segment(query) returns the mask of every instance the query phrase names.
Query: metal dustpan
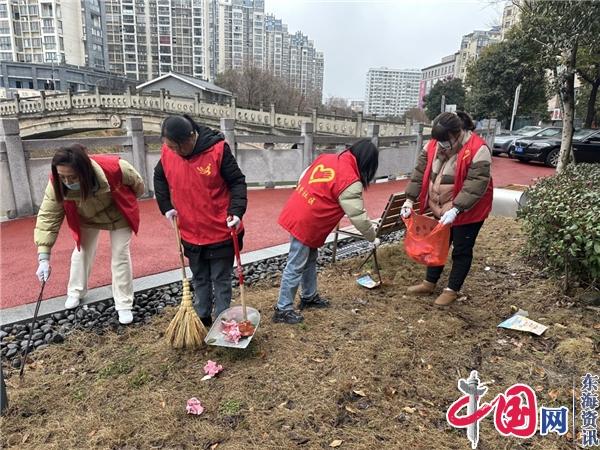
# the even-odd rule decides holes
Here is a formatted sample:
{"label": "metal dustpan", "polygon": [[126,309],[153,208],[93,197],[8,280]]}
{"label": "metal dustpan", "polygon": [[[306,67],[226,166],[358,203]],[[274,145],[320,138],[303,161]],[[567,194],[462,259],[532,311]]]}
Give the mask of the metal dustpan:
{"label": "metal dustpan", "polygon": [[[247,347],[255,334],[260,322],[260,312],[254,308],[246,306],[245,299],[244,281],[237,232],[234,228],[231,233],[233,241],[235,256],[237,263],[237,269],[240,289],[241,305],[231,307],[220,313],[208,332],[204,342],[209,345],[243,349]],[[243,337],[236,343],[230,340],[226,339],[227,335],[223,333],[224,329],[224,322],[228,322],[233,320],[238,323],[246,321],[250,322],[253,328],[251,335]]]}
{"label": "metal dustpan", "polygon": [[[246,315],[247,319],[244,319],[243,305],[238,305],[229,308],[222,312],[217,318],[211,327],[205,339],[205,343],[209,345],[242,349],[247,347],[249,344],[258,327],[260,320],[260,312],[254,308],[246,306]],[[230,321],[232,320],[239,322],[246,320],[250,321],[254,328],[254,332],[252,336],[241,338],[237,344],[226,339],[226,336],[223,332],[223,321]]]}
{"label": "metal dustpan", "polygon": [[382,283],[377,257],[376,249],[373,249],[372,253],[364,260],[358,268],[357,273],[361,269],[372,256],[374,260],[374,265],[375,271],[377,275],[378,280],[375,280],[369,272],[368,273],[359,275],[356,281],[359,285],[368,289],[374,289],[380,287]]}

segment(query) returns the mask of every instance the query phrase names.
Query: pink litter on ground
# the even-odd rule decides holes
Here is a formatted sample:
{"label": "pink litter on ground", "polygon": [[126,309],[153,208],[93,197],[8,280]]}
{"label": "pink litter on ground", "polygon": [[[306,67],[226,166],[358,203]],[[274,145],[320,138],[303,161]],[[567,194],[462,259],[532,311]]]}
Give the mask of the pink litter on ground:
{"label": "pink litter on ground", "polygon": [[225,339],[229,341],[237,344],[242,336],[241,335],[238,324],[234,319],[230,321],[222,321],[222,333],[225,334]]}
{"label": "pink litter on ground", "polygon": [[209,360],[203,368],[206,375],[213,377],[223,370],[223,366],[218,364],[215,362],[211,360]]}
{"label": "pink litter on ground", "polygon": [[188,414],[197,415],[203,414],[204,408],[198,399],[194,397],[195,398],[190,398],[187,402],[186,410]]}

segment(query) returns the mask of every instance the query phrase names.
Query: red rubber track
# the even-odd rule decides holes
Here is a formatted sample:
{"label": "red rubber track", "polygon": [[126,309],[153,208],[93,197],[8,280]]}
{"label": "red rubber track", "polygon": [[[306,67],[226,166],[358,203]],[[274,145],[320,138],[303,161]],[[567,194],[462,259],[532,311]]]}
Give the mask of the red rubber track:
{"label": "red rubber track", "polygon": [[[34,302],[38,296],[39,283],[35,275],[37,264],[36,249],[33,243],[35,216],[6,222],[0,223],[0,266],[1,272],[0,309],[7,308]],[[178,268],[178,257],[173,229],[159,211],[154,199],[140,201],[141,219],[140,233],[132,238],[131,251],[135,278]],[[243,252],[247,252],[288,242],[288,235],[277,223],[278,216],[290,193],[290,189],[272,189],[268,190],[250,190],[248,211],[244,218],[246,233]],[[52,274],[44,293],[44,299],[66,294],[71,252],[74,244],[68,229],[63,224],[51,257]],[[536,164],[526,165],[504,158],[494,157],[493,174],[495,186],[499,187],[511,184],[533,184],[536,178],[553,174],[554,170]],[[379,217],[391,193],[404,191],[407,181],[374,184],[366,191],[365,201],[370,217]],[[111,284],[110,265],[110,247],[107,233],[103,232],[100,236],[97,253],[89,284],[90,288]]]}

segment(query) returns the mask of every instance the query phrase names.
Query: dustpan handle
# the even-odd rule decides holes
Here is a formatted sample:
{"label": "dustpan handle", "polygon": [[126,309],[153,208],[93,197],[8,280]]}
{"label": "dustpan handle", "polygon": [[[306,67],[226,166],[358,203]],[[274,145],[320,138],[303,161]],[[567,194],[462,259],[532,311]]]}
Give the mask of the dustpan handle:
{"label": "dustpan handle", "polygon": [[238,277],[240,288],[240,294],[243,312],[243,317],[244,321],[247,320],[247,310],[245,301],[244,280],[243,270],[241,260],[237,230],[236,230],[234,226],[231,230],[231,234],[233,243],[235,257],[237,264],[237,269]]}

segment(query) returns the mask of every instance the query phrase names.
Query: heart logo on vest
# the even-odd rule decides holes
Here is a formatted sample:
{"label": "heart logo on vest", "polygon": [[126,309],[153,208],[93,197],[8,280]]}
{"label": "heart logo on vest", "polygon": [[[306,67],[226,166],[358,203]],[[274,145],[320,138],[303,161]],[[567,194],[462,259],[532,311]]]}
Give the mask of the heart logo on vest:
{"label": "heart logo on vest", "polygon": [[335,177],[335,173],[334,169],[330,168],[326,168],[323,164],[319,164],[313,169],[308,184],[317,183],[321,183],[328,182],[332,181]]}
{"label": "heart logo on vest", "polygon": [[202,175],[211,175],[211,163],[210,163],[205,167],[200,166],[196,168],[198,172]]}

